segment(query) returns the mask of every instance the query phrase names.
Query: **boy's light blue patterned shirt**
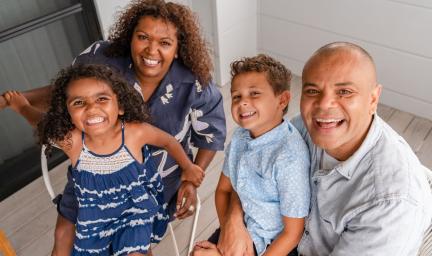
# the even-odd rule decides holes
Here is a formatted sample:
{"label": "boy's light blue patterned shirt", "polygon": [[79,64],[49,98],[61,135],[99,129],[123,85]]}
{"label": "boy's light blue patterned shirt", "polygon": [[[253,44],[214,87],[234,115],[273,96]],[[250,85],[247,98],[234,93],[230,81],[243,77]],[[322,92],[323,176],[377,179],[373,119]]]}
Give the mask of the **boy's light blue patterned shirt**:
{"label": "boy's light blue patterned shirt", "polygon": [[239,196],[245,215],[245,223],[260,256],[265,250],[267,245],[271,243],[284,228],[282,216],[300,218],[307,216],[309,209],[310,196],[309,175],[310,162],[308,149],[303,139],[299,133],[289,121],[285,120],[283,123],[258,138],[252,139],[247,129],[239,128],[235,131],[226,152],[223,170],[223,174],[229,178],[233,188]]}

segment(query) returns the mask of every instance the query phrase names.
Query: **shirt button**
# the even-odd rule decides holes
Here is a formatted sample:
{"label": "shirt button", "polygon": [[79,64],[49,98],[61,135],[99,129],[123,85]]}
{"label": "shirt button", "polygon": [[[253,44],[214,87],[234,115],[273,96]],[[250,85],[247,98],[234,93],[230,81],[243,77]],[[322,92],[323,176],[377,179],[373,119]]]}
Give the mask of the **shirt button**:
{"label": "shirt button", "polygon": [[318,184],[318,180],[314,180],[314,184],[317,185]]}
{"label": "shirt button", "polygon": [[304,232],[307,237],[309,235],[309,231],[305,230],[307,231]]}

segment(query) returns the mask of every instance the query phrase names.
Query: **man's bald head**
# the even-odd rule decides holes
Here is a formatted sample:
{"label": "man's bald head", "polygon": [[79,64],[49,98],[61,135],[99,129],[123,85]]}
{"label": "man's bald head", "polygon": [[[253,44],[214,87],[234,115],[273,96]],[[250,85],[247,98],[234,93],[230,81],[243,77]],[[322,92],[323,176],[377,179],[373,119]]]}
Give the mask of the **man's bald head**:
{"label": "man's bald head", "polygon": [[356,62],[363,68],[365,68],[367,75],[374,81],[371,81],[373,86],[377,85],[376,80],[376,70],[374,61],[371,55],[364,49],[358,45],[352,43],[346,42],[334,42],[323,46],[316,51],[309,59],[306,63],[303,70],[303,74],[313,65],[315,65],[323,60],[342,55],[351,57],[349,61]]}

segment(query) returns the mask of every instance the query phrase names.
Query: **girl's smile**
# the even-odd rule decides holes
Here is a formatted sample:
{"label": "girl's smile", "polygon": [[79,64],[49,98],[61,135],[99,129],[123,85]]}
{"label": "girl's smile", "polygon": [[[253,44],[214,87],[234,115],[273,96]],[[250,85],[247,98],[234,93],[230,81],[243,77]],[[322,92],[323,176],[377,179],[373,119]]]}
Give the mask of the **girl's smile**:
{"label": "girl's smile", "polygon": [[109,136],[109,132],[114,132],[119,123],[118,116],[123,114],[123,111],[119,109],[117,97],[109,85],[102,81],[92,78],[83,78],[70,83],[67,89],[67,108],[71,118],[71,120],[77,129],[84,131],[89,136]]}

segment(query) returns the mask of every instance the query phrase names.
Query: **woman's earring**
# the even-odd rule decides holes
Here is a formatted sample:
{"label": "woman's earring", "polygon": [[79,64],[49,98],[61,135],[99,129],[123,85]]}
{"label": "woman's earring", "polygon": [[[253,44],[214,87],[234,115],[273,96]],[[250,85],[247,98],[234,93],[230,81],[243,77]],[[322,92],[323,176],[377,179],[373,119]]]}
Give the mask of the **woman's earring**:
{"label": "woman's earring", "polygon": [[178,58],[178,54],[176,52],[175,57],[176,60]]}

